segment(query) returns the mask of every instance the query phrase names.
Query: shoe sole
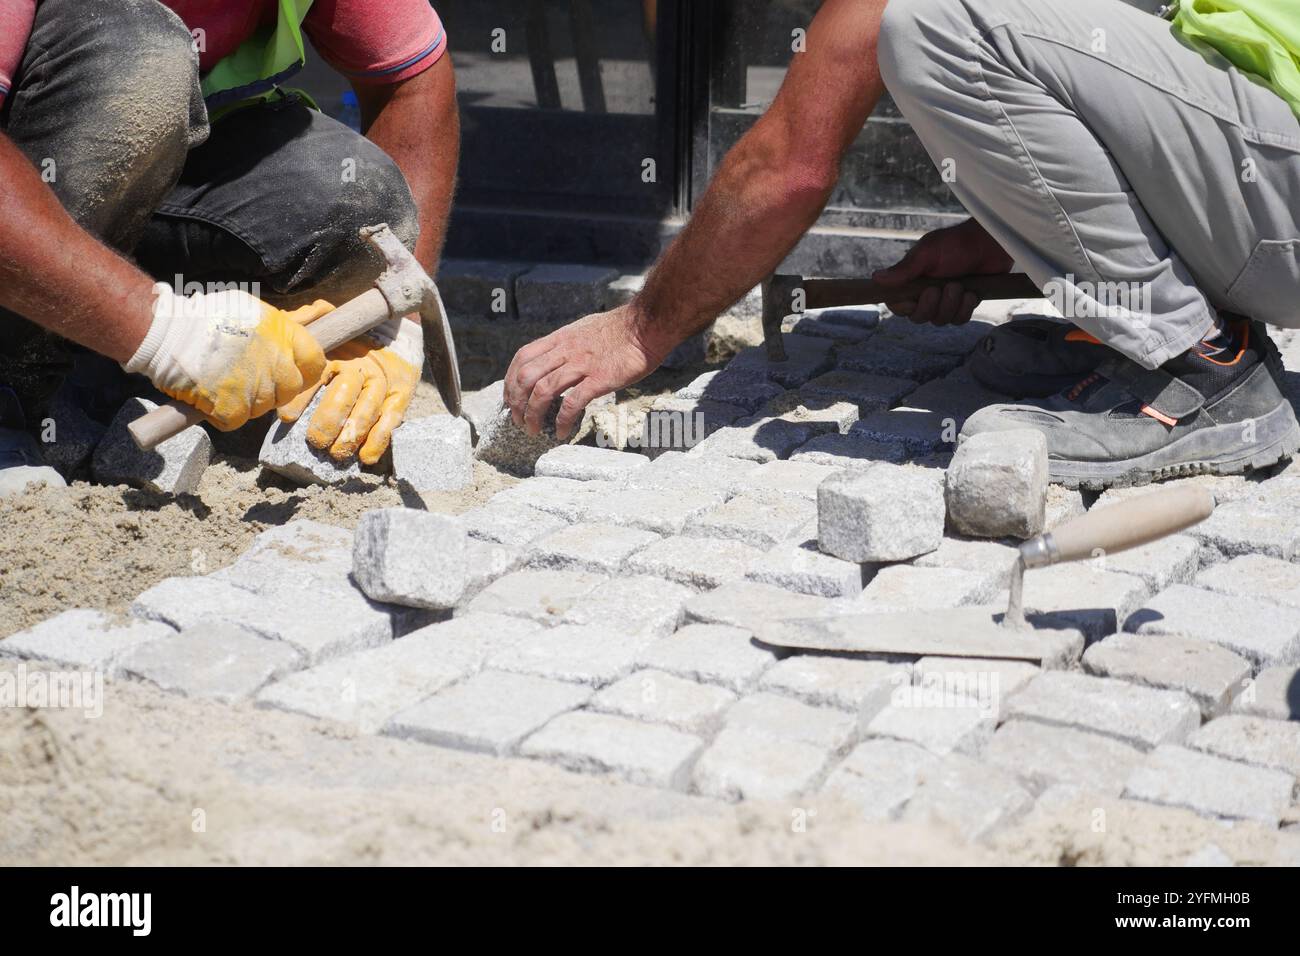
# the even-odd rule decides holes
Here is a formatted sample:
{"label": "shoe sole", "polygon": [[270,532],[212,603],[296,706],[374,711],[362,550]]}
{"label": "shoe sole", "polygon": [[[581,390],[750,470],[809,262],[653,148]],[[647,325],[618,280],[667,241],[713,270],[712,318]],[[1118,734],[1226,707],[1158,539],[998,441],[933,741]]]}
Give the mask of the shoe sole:
{"label": "shoe sole", "polygon": [[[1061,459],[1049,459],[1049,480],[1071,489],[1099,491],[1112,487],[1127,487],[1162,480],[1203,475],[1228,476],[1269,467],[1294,456],[1300,448],[1300,427],[1290,402],[1285,402],[1256,421],[1256,441],[1248,444],[1241,441],[1243,422],[1231,423],[1194,431],[1168,446],[1132,459],[1107,462],[1074,461]],[[1228,449],[1210,454],[1205,452],[1216,446]]]}

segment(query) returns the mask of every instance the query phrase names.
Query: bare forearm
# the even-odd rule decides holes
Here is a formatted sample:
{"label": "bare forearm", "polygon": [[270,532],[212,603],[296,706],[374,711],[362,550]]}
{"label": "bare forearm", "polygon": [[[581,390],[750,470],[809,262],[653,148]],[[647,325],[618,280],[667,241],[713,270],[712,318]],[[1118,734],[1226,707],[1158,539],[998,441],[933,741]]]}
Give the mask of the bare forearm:
{"label": "bare forearm", "polygon": [[454,78],[450,57],[445,57],[424,73],[394,88],[372,91],[368,102],[366,135],[393,159],[406,179],[419,210],[420,233],[415,252],[417,259],[431,275],[435,275],[442,248],[454,193],[459,151],[459,127]]}
{"label": "bare forearm", "polygon": [[0,213],[0,304],[49,330],[120,362],[131,358],[151,323],[153,300],[151,279],[78,226],[28,161],[6,136],[0,135]]}

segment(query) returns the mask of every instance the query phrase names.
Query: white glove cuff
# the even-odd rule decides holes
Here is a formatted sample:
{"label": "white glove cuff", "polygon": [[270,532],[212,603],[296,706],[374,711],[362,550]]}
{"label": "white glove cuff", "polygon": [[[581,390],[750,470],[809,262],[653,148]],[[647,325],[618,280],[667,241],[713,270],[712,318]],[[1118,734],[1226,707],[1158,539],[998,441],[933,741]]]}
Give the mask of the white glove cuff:
{"label": "white glove cuff", "polygon": [[155,301],[151,326],[133,356],[121,366],[128,373],[148,372],[169,332],[179,311],[177,297],[169,285],[159,282],[153,286]]}

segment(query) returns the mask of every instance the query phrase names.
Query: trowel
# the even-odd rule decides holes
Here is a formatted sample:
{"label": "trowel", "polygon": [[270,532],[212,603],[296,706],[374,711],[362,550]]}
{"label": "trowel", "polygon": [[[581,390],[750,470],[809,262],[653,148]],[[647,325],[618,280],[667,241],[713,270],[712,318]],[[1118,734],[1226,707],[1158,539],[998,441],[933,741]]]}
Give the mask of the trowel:
{"label": "trowel", "polygon": [[1098,508],[1022,543],[1012,572],[1008,607],[1005,611],[987,606],[893,612],[832,614],[820,617],[776,620],[755,636],[761,644],[793,650],[915,656],[942,656],[1028,660],[1045,667],[1065,667],[1081,653],[1083,638],[1078,631],[1039,627],[1026,617],[1022,602],[1025,571],[1071,561],[1101,557],[1144,545],[1196,524],[1211,515],[1215,504],[1212,493],[1200,487],[1180,487],[1139,495],[1115,505]]}

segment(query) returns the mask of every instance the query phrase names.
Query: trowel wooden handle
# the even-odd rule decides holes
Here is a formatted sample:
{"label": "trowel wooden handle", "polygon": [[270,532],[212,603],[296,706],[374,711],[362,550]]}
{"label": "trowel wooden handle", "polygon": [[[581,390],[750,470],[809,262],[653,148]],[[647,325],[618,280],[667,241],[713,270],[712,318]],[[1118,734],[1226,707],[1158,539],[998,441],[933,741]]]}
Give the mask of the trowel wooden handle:
{"label": "trowel wooden handle", "polygon": [[[391,313],[384,297],[377,288],[370,290],[311,323],[308,328],[322,349],[327,352],[370,330],[389,318]],[[142,450],[150,450],[160,443],[189,427],[205,420],[204,415],[197,409],[186,403],[174,401],[149,412],[129,424],[128,429],[136,443]]]}
{"label": "trowel wooden handle", "polygon": [[[1090,558],[1098,553],[1112,554],[1143,545],[1187,528],[1209,517],[1216,505],[1212,494],[1204,488],[1183,487],[1152,492],[1132,498],[1115,505],[1095,509],[1022,546],[1028,567]],[[1046,560],[1034,561],[1031,556],[1045,551]]]}

